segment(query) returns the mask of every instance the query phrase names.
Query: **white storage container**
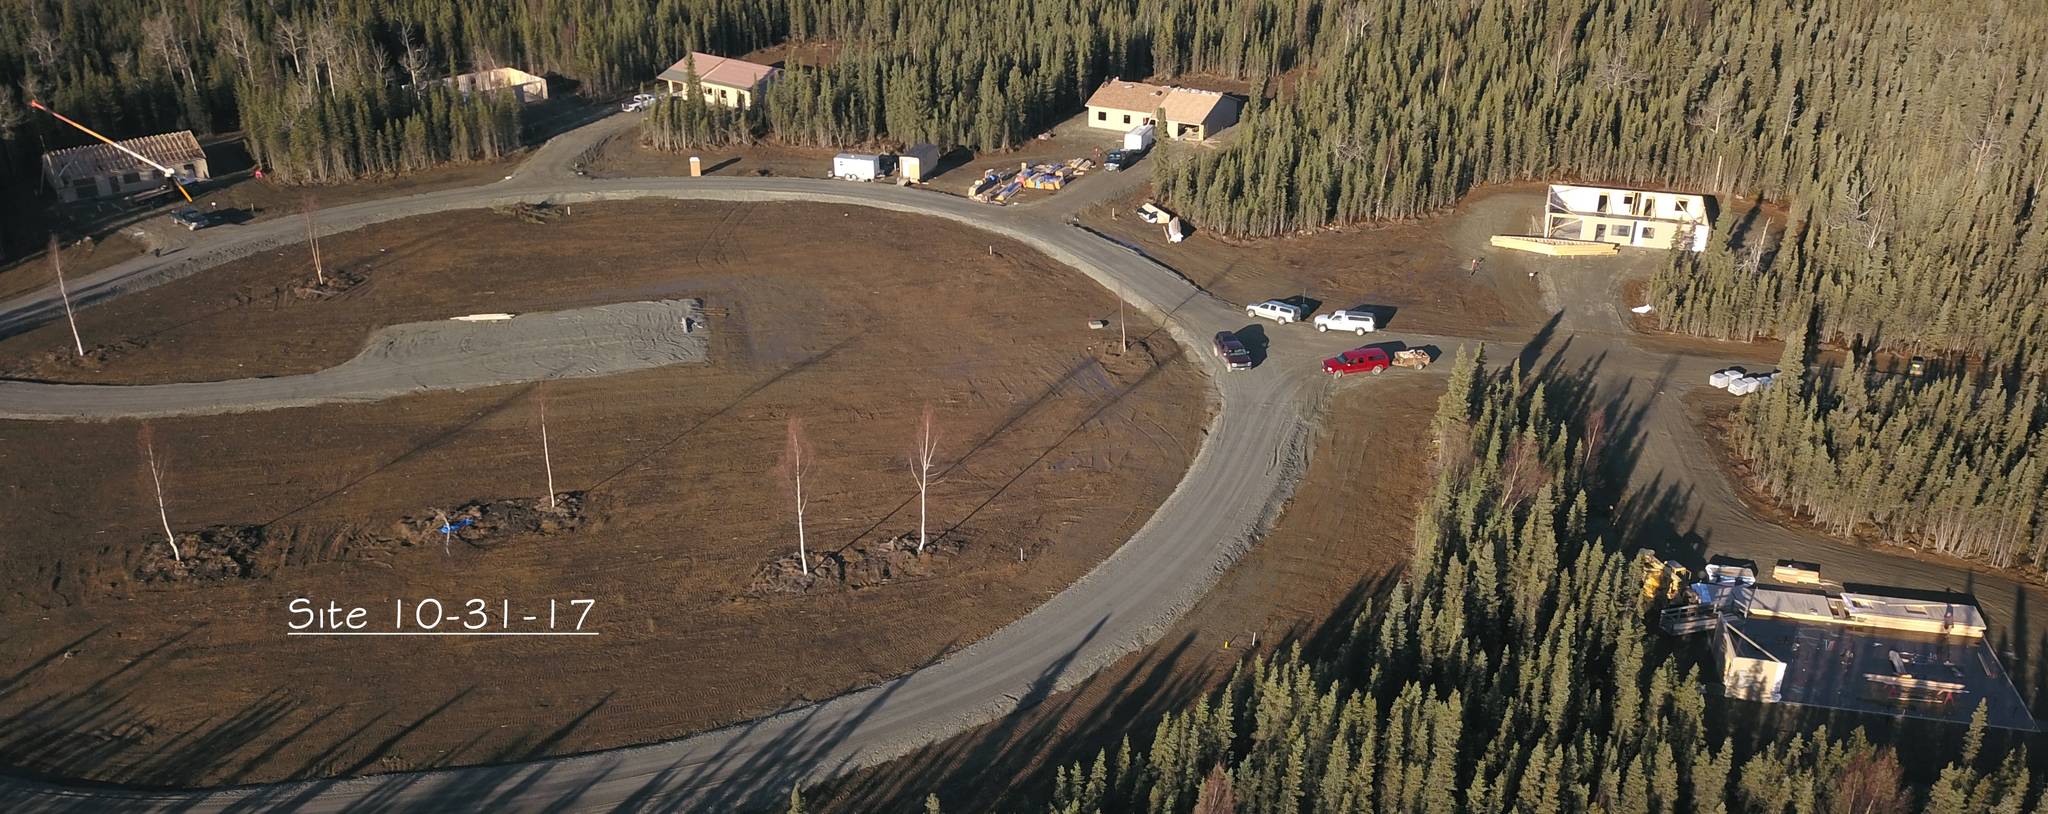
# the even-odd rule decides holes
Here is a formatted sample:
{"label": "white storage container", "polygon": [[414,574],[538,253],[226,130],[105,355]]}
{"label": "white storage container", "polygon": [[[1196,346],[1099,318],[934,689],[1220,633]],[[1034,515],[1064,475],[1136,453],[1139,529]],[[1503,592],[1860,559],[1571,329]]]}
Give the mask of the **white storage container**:
{"label": "white storage container", "polygon": [[1141,152],[1147,150],[1153,145],[1155,137],[1154,125],[1146,124],[1133,129],[1125,134],[1123,141],[1123,150]]}

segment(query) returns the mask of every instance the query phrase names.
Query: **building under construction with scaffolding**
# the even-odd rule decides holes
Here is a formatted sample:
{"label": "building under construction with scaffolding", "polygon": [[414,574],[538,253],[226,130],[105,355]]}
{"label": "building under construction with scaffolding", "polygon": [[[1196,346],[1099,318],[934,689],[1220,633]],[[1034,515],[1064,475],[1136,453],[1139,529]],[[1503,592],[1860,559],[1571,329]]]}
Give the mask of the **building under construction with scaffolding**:
{"label": "building under construction with scaffolding", "polygon": [[1986,638],[1987,624],[1973,597],[1963,593],[1823,582],[1815,565],[1785,561],[1773,568],[1770,580],[1760,581],[1754,563],[1717,558],[1695,582],[1687,569],[1646,552],[1640,558],[1645,568],[1645,594],[1669,603],[1659,611],[1660,630],[1674,636],[1707,635],[1719,667],[1721,690],[1729,697],[1768,703],[1786,703],[1874,714],[1966,722],[1981,705],[1991,726],[2028,731],[2037,729],[2026,704]]}

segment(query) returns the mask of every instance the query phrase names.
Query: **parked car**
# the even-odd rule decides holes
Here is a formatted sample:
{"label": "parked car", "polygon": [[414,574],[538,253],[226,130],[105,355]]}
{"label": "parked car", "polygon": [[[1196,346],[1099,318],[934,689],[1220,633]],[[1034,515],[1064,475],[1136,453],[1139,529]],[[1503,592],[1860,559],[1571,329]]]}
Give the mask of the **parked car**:
{"label": "parked car", "polygon": [[1135,164],[1146,154],[1146,150],[1120,149],[1107,152],[1104,161],[1104,168],[1109,171],[1119,171]]}
{"label": "parked car", "polygon": [[1347,310],[1340,310],[1327,314],[1315,316],[1313,322],[1318,332],[1326,332],[1331,330],[1352,331],[1361,336],[1377,329],[1373,314],[1367,312]]}
{"label": "parked car", "polygon": [[1214,341],[1214,353],[1224,361],[1227,370],[1247,370],[1253,367],[1251,353],[1231,331],[1223,331],[1216,334]]}
{"label": "parked car", "polygon": [[1296,305],[1278,300],[1269,300],[1247,306],[1246,313],[1248,317],[1268,319],[1280,324],[1297,323],[1301,317],[1301,308]]}
{"label": "parked car", "polygon": [[656,100],[655,94],[647,93],[638,93],[622,105],[622,112],[634,112],[652,107]]}
{"label": "parked car", "polygon": [[1373,347],[1360,347],[1323,361],[1323,371],[1333,376],[1342,376],[1355,373],[1377,374],[1391,366],[1391,359],[1384,349]]}
{"label": "parked car", "polygon": [[171,220],[176,224],[183,226],[190,231],[194,231],[216,225],[220,222],[220,218],[214,213],[190,206],[179,208],[170,213]]}
{"label": "parked car", "polygon": [[1149,224],[1162,225],[1172,219],[1173,215],[1166,210],[1151,202],[1147,202],[1137,207],[1137,213],[1141,220]]}

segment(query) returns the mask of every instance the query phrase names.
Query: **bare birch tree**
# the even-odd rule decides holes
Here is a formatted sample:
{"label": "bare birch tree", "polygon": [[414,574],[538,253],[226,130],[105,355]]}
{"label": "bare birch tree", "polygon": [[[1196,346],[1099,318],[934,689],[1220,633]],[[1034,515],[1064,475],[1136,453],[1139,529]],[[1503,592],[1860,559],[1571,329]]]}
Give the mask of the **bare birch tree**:
{"label": "bare birch tree", "polygon": [[316,223],[316,215],[318,204],[315,196],[308,194],[302,200],[302,213],[307,235],[310,254],[316,277],[316,285],[324,287],[325,283],[323,263],[318,242],[318,235]]}
{"label": "bare birch tree", "polygon": [[913,479],[917,486],[919,505],[919,521],[917,553],[924,554],[928,541],[928,494],[930,486],[938,481],[934,476],[937,441],[934,431],[934,410],[928,403],[924,408],[909,462]]}
{"label": "bare birch tree", "polygon": [[56,235],[52,234],[49,240],[47,252],[50,257],[60,292],[60,296],[74,341],[75,350],[80,359],[85,355],[71,302],[68,296],[68,289],[62,271],[60,244]]}
{"label": "bare birch tree", "polygon": [[798,537],[800,566],[804,576],[809,576],[809,568],[805,527],[806,499],[803,482],[809,466],[810,449],[805,439],[801,419],[791,416],[787,426],[787,439],[784,451],[776,471],[779,479],[789,485],[793,496]]}
{"label": "bare birch tree", "polygon": [[410,85],[416,88],[430,67],[430,56],[425,46],[418,41],[413,25],[409,23],[401,27],[402,53],[400,59],[400,65],[407,73]]}
{"label": "bare birch tree", "polygon": [[558,510],[555,483],[552,473],[551,452],[547,424],[547,405],[545,381],[536,386],[536,394],[545,472],[547,481],[549,510]]}
{"label": "bare birch tree", "polygon": [[177,545],[174,533],[168,521],[166,504],[161,484],[163,467],[154,450],[152,428],[145,422],[138,432],[138,446],[142,448],[156,503],[159,510],[159,518],[175,561],[182,561],[182,555]]}

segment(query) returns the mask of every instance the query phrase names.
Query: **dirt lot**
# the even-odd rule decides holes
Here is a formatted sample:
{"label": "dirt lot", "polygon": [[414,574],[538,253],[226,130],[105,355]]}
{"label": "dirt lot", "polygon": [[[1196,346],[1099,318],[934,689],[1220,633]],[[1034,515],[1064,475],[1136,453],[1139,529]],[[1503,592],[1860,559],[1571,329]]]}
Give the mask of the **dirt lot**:
{"label": "dirt lot", "polygon": [[[1074,116],[1049,130],[1052,139],[1031,139],[1009,151],[975,154],[961,148],[947,155],[941,160],[941,172],[931,184],[932,188],[962,196],[970,182],[984,169],[1007,167],[1016,170],[1017,164],[1062,161],[1115,149],[1120,143],[1120,133],[1087,128],[1083,116]],[[833,156],[841,151],[827,148],[792,147],[768,143],[699,152],[704,175],[766,175],[796,177],[824,177],[830,174]],[[592,176],[607,177],[679,176],[689,174],[688,155],[658,152],[641,146],[637,131],[631,131],[610,141],[591,165]],[[1013,199],[1020,203],[1058,193],[1028,190]]]}
{"label": "dirt lot", "polygon": [[1487,255],[1486,238],[1496,232],[1519,229],[1523,215],[1540,205],[1541,197],[1516,188],[1477,192],[1450,214],[1415,221],[1342,227],[1299,236],[1248,241],[1221,238],[1198,229],[1181,244],[1168,244],[1160,227],[1139,221],[1133,210],[1149,196],[1149,190],[1088,210],[1081,219],[1084,225],[1141,249],[1221,297],[1237,303],[1306,296],[1320,311],[1365,306],[1379,314],[1382,330],[1481,335],[1505,325],[1537,325],[1546,314],[1530,308],[1510,308],[1509,303],[1537,301],[1535,284],[1490,259],[1474,273],[1470,260]]}
{"label": "dirt lot", "polygon": [[[232,783],[514,760],[668,738],[890,677],[990,633],[1084,573],[1140,525],[1183,473],[1209,409],[1199,373],[1164,342],[1117,357],[1084,320],[1116,311],[1110,294],[1023,249],[911,216],[826,206],[640,202],[588,207],[545,227],[482,211],[383,224],[324,244],[335,267],[366,269],[366,279],[335,299],[299,301],[275,293],[304,274],[297,255],[206,273],[83,312],[99,342],[139,336],[145,344],[109,363],[104,375],[140,380],[308,369],[348,355],[374,326],[471,312],[536,310],[665,297],[702,297],[711,325],[711,363],[548,384],[545,395],[556,489],[583,493],[582,516],[572,530],[477,542],[391,544],[396,522],[474,501],[545,495],[535,389],[522,385],[353,405],[152,422],[171,523],[183,532],[221,524],[262,525],[268,542],[253,553],[263,576],[210,583],[142,583],[134,576],[160,541],[135,424],[0,423],[0,515],[13,521],[0,549],[0,762],[25,772],[144,784]],[[816,551],[870,546],[916,527],[904,455],[923,404],[936,407],[946,479],[933,489],[933,524],[963,546],[922,576],[864,589],[761,595],[748,591],[760,567],[794,548],[788,501],[772,474],[790,417],[803,419],[816,463],[807,483],[809,540]],[[596,599],[588,638],[288,638],[295,597],[367,606],[382,627],[395,599],[483,600],[537,610],[551,600]],[[6,343],[9,356],[48,344],[44,333]]]}
{"label": "dirt lot", "polygon": [[1162,714],[1179,708],[1226,679],[1237,661],[1248,656],[1256,633],[1257,652],[1270,653],[1298,640],[1310,654],[1341,645],[1353,610],[1387,590],[1405,565],[1412,541],[1414,512],[1427,492],[1432,447],[1426,429],[1444,385],[1440,377],[1389,376],[1340,386],[1328,409],[1309,470],[1274,531],[1225,575],[1213,591],[1157,644],[1117,662],[1074,691],[1053,696],[1037,707],[891,763],[806,793],[814,812],[914,811],[928,793],[937,792],[947,811],[1031,810],[1024,802],[1049,792],[1051,769],[1074,760],[1092,760],[1098,748],[1114,751],[1121,733],[1132,732],[1137,743]]}

